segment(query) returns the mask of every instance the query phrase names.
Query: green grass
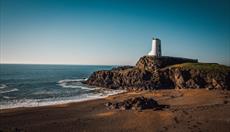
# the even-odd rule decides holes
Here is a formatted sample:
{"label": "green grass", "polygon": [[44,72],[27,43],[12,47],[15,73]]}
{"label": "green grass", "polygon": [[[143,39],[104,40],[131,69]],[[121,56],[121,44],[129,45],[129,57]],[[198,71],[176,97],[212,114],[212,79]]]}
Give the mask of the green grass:
{"label": "green grass", "polygon": [[177,67],[185,69],[195,69],[205,71],[210,71],[225,72],[230,72],[230,67],[227,66],[214,63],[184,63],[180,64],[172,65],[171,68],[177,68]]}

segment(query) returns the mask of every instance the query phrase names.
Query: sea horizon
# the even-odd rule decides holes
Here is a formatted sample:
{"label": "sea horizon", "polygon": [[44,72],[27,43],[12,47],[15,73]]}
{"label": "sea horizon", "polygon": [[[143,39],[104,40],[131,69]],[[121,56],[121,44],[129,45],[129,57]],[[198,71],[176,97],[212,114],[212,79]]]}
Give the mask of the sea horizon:
{"label": "sea horizon", "polygon": [[[106,64],[63,64],[53,63],[55,64],[49,63],[0,63],[0,65],[63,65],[78,66],[126,66],[124,65],[120,65],[112,64],[114,65]],[[130,66],[132,66],[131,64]]]}

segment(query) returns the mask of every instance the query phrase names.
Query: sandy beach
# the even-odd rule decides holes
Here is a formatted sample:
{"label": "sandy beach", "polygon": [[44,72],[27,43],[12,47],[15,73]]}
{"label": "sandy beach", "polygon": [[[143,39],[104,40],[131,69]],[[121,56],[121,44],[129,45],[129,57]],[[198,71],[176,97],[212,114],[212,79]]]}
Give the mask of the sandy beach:
{"label": "sandy beach", "polygon": [[[179,131],[183,132],[187,131],[202,132],[206,131],[213,132],[220,131],[222,132],[230,130],[230,103],[229,105],[230,97],[230,91],[222,91],[216,90],[210,91],[203,89],[199,89],[197,90],[162,90],[152,91],[128,92],[117,95],[110,96],[104,99],[93,100],[89,101],[59,105],[39,107],[29,108],[20,108],[4,110],[1,110],[0,115],[0,131],[68,131],[88,132],[97,131],[110,131],[114,132],[121,131],[144,132]],[[165,104],[170,106],[170,108],[166,108],[162,110],[155,110],[149,109],[140,111],[134,110],[115,110],[108,109],[105,105],[106,102],[116,102],[130,97],[141,96],[139,95],[153,98],[161,104]]]}

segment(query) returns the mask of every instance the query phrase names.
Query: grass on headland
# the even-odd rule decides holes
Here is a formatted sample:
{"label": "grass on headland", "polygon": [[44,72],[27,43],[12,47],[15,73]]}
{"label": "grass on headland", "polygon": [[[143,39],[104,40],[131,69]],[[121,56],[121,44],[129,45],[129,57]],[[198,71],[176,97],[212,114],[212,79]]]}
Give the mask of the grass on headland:
{"label": "grass on headland", "polygon": [[175,68],[177,67],[185,69],[195,69],[205,71],[209,72],[208,71],[223,72],[223,73],[230,72],[230,67],[223,65],[222,65],[215,63],[183,63],[181,64],[176,64],[171,66],[171,68]]}

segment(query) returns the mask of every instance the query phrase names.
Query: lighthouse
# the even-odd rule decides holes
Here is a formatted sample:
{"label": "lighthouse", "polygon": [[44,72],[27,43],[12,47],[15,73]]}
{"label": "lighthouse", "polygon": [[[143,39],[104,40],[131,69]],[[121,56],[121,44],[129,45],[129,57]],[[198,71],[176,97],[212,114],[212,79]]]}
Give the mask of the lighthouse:
{"label": "lighthouse", "polygon": [[161,40],[157,38],[152,38],[152,48],[150,52],[147,54],[150,56],[161,56]]}

